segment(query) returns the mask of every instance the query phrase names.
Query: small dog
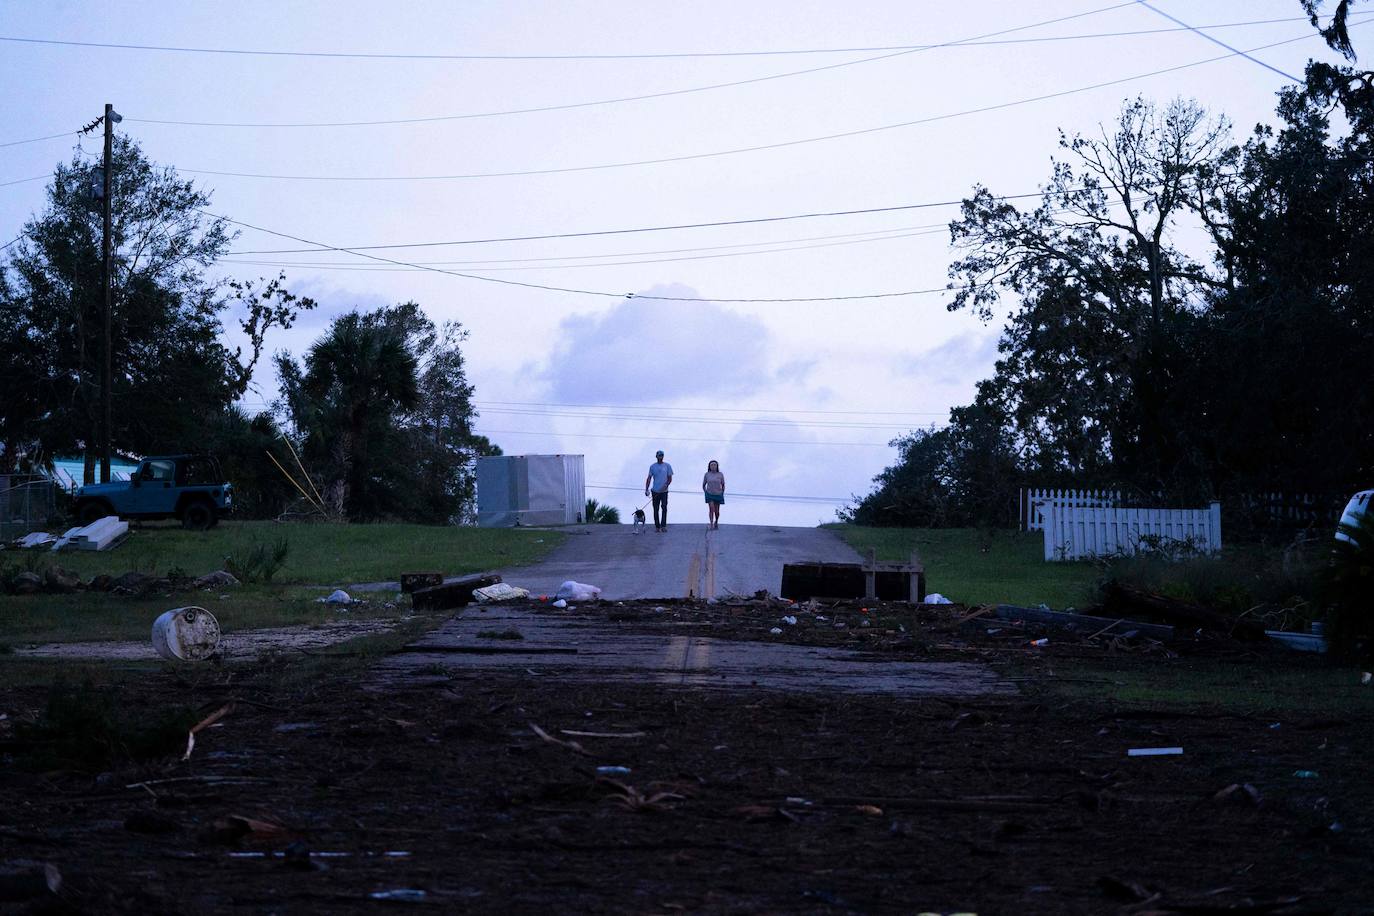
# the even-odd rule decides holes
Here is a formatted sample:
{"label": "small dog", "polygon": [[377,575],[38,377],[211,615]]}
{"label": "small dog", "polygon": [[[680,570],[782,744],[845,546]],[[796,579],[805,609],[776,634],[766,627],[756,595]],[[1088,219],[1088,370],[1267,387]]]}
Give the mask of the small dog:
{"label": "small dog", "polygon": [[633,533],[637,535],[644,532],[646,524],[646,515],[643,508],[637,508],[633,514]]}

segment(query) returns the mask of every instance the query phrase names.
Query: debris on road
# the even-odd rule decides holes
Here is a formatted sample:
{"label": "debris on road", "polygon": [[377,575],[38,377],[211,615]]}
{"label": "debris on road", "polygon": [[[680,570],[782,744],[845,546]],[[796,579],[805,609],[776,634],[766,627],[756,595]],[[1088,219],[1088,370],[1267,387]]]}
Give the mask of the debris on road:
{"label": "debris on road", "polygon": [[599,600],[602,590],[598,587],[569,580],[562,583],[555,594],[555,598],[582,602]]}
{"label": "debris on road", "polygon": [[[1124,618],[1114,619],[1068,612],[1055,611],[1043,608],[1033,608],[1010,605],[997,605],[993,611],[994,615],[1000,619],[1012,621],[1032,621],[1056,628],[1092,632],[1092,637],[1099,637],[1115,631],[1121,635],[1130,630],[1157,640],[1169,640],[1175,637],[1175,629],[1171,626],[1138,622]],[[978,615],[969,615],[969,620]]]}
{"label": "debris on road", "polygon": [[480,603],[491,603],[515,600],[529,597],[529,590],[514,586],[503,582],[474,590],[473,596]]}
{"label": "debris on road", "polygon": [[478,589],[498,584],[503,581],[499,575],[492,573],[482,573],[457,578],[437,585],[419,589],[411,594],[413,606],[418,610],[446,610],[464,607],[474,601],[474,592]]}
{"label": "debris on road", "polygon": [[402,573],[400,577],[400,584],[401,592],[405,594],[411,594],[420,589],[438,586],[444,584],[444,577],[442,573],[432,572],[424,573]]}

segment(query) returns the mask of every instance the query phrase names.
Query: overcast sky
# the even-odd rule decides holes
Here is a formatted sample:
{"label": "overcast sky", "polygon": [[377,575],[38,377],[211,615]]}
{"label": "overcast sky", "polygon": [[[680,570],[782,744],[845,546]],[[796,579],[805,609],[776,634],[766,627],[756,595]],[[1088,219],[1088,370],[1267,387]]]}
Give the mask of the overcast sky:
{"label": "overcast sky", "polygon": [[[677,470],[675,521],[705,521],[699,476],[716,457],[730,485],[722,522],[809,525],[826,520],[896,457],[890,438],[943,419],[992,371],[998,327],[945,309],[949,294],[846,298],[944,288],[951,255],[945,225],[976,182],[1000,194],[1034,193],[1047,177],[1060,131],[1092,133],[1114,120],[1124,99],[1190,97],[1232,120],[1238,138],[1268,121],[1286,77],[1170,22],[1163,11],[1242,51],[1294,76],[1309,58],[1334,59],[1292,0],[1153,1],[1060,0],[983,2],[580,2],[84,2],[9,0],[0,5],[0,38],[192,48],[164,51],[0,40],[0,245],[44,204],[43,176],[73,151],[73,132],[112,103],[149,157],[195,178],[212,192],[214,212],[313,244],[244,228],[222,268],[227,276],[254,277],[286,270],[291,289],[318,298],[323,308],[274,342],[299,353],[340,311],[417,300],[434,320],[459,320],[471,333],[465,349],[481,415],[478,427],[508,453],[585,453],[590,495],[627,511],[642,503],[642,479],[658,447]],[[498,242],[480,240],[653,228],[884,208],[907,209],[708,227]],[[280,250],[477,241],[481,243],[371,249],[370,255],[422,266],[406,267],[347,253]],[[275,379],[263,372],[248,407],[275,396]],[[208,49],[316,54],[211,54]],[[81,142],[98,155],[99,136]]]}

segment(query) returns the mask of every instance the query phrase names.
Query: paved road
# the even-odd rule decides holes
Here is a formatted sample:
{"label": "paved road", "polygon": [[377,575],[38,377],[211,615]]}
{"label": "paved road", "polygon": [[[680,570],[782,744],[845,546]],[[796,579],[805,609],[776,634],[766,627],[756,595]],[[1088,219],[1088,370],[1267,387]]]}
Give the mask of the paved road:
{"label": "paved road", "polygon": [[[434,631],[377,665],[380,682],[466,677],[481,680],[495,674],[562,682],[599,684],[623,682],[690,688],[880,693],[915,695],[975,695],[1016,692],[1014,687],[985,666],[974,663],[882,659],[851,650],[782,644],[778,642],[725,640],[679,633],[657,633],[652,606],[631,624],[619,624],[580,609],[559,613],[519,606],[468,607]],[[490,631],[518,631],[519,640],[491,640]]]}
{"label": "paved road", "polygon": [[603,599],[620,600],[643,598],[698,597],[749,595],[763,588],[775,595],[780,591],[783,563],[804,561],[861,562],[860,556],[831,531],[817,528],[725,525],[714,531],[702,524],[672,525],[661,535],[649,527],[637,535],[631,525],[593,525],[572,529],[567,541],[536,565],[498,570],[507,583],[529,589],[533,595],[553,594],[566,579],[601,587]]}

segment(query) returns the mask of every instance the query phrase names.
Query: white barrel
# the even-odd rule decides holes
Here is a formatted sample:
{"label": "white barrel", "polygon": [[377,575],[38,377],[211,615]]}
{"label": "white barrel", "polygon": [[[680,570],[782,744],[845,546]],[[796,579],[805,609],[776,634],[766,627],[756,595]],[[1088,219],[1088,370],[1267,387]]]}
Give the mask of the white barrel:
{"label": "white barrel", "polygon": [[173,609],[165,612],[156,619],[152,628],[152,644],[157,653],[165,659],[202,660],[214,654],[218,646],[220,638],[220,627],[214,615],[204,608],[192,606]]}

